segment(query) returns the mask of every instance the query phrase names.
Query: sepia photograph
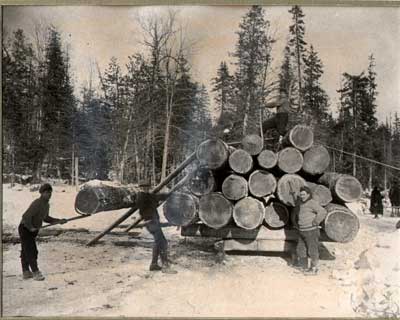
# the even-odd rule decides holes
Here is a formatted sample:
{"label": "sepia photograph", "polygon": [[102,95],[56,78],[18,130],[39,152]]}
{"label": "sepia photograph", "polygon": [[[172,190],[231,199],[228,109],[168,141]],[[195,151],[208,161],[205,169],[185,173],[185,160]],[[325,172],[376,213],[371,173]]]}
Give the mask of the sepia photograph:
{"label": "sepia photograph", "polygon": [[396,2],[373,6],[300,4],[292,1],[285,4],[153,5],[1,5],[1,42],[2,173],[2,234],[1,317],[25,317],[240,318],[400,318],[400,6]]}

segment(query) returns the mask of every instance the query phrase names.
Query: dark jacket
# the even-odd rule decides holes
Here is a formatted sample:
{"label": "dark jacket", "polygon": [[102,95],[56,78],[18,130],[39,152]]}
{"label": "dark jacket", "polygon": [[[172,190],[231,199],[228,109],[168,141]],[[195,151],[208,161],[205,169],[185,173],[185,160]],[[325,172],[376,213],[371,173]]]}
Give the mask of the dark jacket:
{"label": "dark jacket", "polygon": [[48,223],[53,223],[59,221],[59,219],[53,218],[49,216],[49,202],[41,198],[37,198],[39,199],[34,200],[29,207],[25,212],[22,217],[21,224],[24,225],[27,229],[32,231],[33,229],[37,230],[40,229],[44,221]]}
{"label": "dark jacket", "polygon": [[371,194],[371,197],[370,210],[372,213],[383,214],[383,203],[382,201],[383,197],[381,194],[381,193],[378,188],[374,188]]}
{"label": "dark jacket", "polygon": [[157,208],[158,207],[160,202],[165,200],[168,196],[170,194],[164,193],[160,193],[156,194],[145,192],[139,192],[138,195],[137,199],[136,204],[139,210],[139,213],[144,220],[147,221],[155,219],[159,219]]}

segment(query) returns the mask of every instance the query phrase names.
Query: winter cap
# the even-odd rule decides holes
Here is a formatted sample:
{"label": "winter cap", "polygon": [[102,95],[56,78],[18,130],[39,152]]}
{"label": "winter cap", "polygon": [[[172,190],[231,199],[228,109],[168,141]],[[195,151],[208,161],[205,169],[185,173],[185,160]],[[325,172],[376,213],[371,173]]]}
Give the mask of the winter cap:
{"label": "winter cap", "polygon": [[53,192],[51,191],[53,190],[51,185],[48,183],[46,183],[42,185],[41,186],[39,190],[40,195],[41,194],[47,191]]}

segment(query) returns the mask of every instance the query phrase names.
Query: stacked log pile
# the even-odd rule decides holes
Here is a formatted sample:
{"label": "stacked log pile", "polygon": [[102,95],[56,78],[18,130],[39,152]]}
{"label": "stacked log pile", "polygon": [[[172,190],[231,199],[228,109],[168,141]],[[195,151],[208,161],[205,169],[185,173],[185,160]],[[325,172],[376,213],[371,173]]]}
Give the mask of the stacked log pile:
{"label": "stacked log pile", "polygon": [[350,175],[327,172],[330,162],[330,154],[324,146],[315,144],[312,129],[303,125],[297,125],[291,129],[283,139],[279,153],[265,148],[262,139],[256,135],[245,136],[239,148],[233,148],[220,139],[209,139],[199,145],[196,152],[197,167],[190,175],[186,193],[174,193],[168,199],[164,208],[164,213],[169,222],[182,227],[182,236],[211,236],[224,239],[231,238],[252,239],[293,240],[294,236],[291,224],[290,214],[297,201],[300,188],[306,185],[310,187],[313,197],[329,212],[321,226],[324,232],[322,238],[329,241],[346,242],[353,240],[359,229],[359,219],[343,204],[359,200],[363,188],[358,180]]}

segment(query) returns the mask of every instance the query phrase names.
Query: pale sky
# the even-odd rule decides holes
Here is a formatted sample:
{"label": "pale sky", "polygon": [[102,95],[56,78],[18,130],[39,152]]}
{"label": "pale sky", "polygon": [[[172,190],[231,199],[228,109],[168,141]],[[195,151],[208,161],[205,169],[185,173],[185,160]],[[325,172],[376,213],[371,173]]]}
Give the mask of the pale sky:
{"label": "pale sky", "polygon": [[[335,111],[338,99],[336,90],[340,88],[341,75],[344,71],[354,75],[368,68],[368,57],[372,52],[375,56],[378,88],[377,106],[377,118],[383,122],[389,115],[400,111],[400,7],[366,7],[362,8],[350,7],[316,7],[306,6],[302,8],[305,15],[305,41],[313,45],[324,65],[324,73],[322,83],[330,98],[332,107]],[[3,8],[3,29],[14,30],[19,27],[32,34],[34,22],[39,20],[55,25],[62,34],[63,40],[68,41],[70,45],[70,59],[75,82],[75,89],[79,89],[89,78],[90,63],[96,60],[103,72],[111,58],[115,56],[123,67],[129,56],[142,50],[140,43],[142,36],[135,18],[138,12],[142,15],[165,12],[168,7],[107,6],[11,6]],[[204,84],[210,90],[210,80],[214,77],[221,61],[233,62],[229,53],[234,51],[237,40],[236,32],[242,17],[248,10],[248,6],[180,6],[173,9],[178,9],[181,23],[186,26],[188,37],[196,42],[194,53],[190,60],[194,80]],[[271,29],[277,41],[272,52],[274,68],[279,68],[291,21],[290,7],[283,6],[264,7],[267,18],[271,23]]]}

